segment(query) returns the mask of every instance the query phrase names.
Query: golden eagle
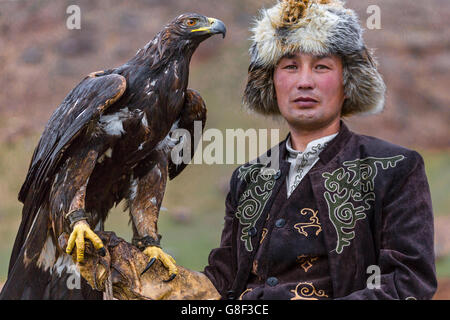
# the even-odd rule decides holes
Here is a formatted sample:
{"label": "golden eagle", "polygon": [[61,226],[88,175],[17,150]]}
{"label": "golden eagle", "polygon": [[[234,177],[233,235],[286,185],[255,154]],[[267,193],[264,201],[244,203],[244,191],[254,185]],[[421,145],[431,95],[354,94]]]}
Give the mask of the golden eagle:
{"label": "golden eagle", "polygon": [[[197,92],[187,88],[190,59],[200,43],[216,33],[225,36],[226,30],[224,24],[219,20],[192,13],[181,15],[165,26],[144,48],[140,49],[132,59],[119,67],[89,74],[69,93],[50,118],[34,152],[26,179],[19,193],[19,200],[24,204],[21,223],[16,238],[9,265],[8,278],[0,295],[1,299],[102,299],[101,293],[92,289],[82,278],[80,288],[68,288],[69,278],[79,275],[71,256],[64,251],[58,241],[62,235],[70,234],[67,252],[76,251],[76,261],[83,261],[85,239],[89,239],[100,254],[104,254],[103,242],[93,231],[103,230],[103,225],[110,209],[123,199],[127,200],[133,232],[133,243],[149,256],[150,264],[159,258],[170,272],[169,281],[178,273],[173,258],[163,252],[159,246],[159,236],[157,232],[157,221],[168,175],[171,180],[182,171],[185,165],[175,165],[169,157],[174,142],[169,133],[175,128],[183,128],[193,133],[195,120],[205,123],[206,111],[204,102]],[[191,156],[196,146],[191,142]]]}

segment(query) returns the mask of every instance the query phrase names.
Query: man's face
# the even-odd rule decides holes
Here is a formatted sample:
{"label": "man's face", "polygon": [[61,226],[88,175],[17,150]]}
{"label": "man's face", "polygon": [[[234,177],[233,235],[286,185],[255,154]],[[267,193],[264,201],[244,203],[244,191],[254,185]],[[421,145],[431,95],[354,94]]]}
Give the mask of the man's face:
{"label": "man's face", "polygon": [[340,120],[341,111],[345,97],[343,83],[343,72],[342,61],[338,56],[332,55],[320,57],[301,53],[295,55],[283,57],[279,62],[275,69],[273,78],[279,110],[290,126],[296,128],[303,130],[316,130],[327,126]]}

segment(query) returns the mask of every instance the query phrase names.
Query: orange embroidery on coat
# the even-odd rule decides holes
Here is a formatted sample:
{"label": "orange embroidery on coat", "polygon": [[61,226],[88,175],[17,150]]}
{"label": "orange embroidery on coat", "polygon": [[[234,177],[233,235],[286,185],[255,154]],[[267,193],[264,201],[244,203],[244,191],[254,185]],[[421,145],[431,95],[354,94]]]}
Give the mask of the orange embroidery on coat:
{"label": "orange embroidery on coat", "polygon": [[318,300],[318,298],[323,297],[327,297],[329,296],[325,294],[324,290],[317,290],[311,282],[299,282],[294,290],[290,290],[290,292],[294,293],[294,297],[289,300]]}
{"label": "orange embroidery on coat", "polygon": [[306,273],[313,265],[313,263],[311,263],[315,261],[319,258],[317,257],[312,257],[304,255],[301,255],[297,257],[297,259],[300,265],[304,270]]}
{"label": "orange embroidery on coat", "polygon": [[242,299],[244,295],[245,294],[252,291],[254,289],[249,288],[247,289],[240,295],[239,300],[243,300]]}
{"label": "orange embroidery on coat", "polygon": [[262,232],[262,236],[260,241],[260,245],[262,243],[265,238],[267,234],[268,230],[267,228],[263,228]]}
{"label": "orange embroidery on coat", "polygon": [[317,228],[316,233],[316,237],[322,230],[322,229],[321,225],[317,216],[318,212],[318,210],[314,211],[313,209],[305,208],[300,211],[301,215],[306,215],[309,213],[313,214],[312,215],[309,220],[311,222],[302,223],[298,223],[293,226],[298,230],[300,234],[302,234],[307,237],[308,233],[304,230],[307,228],[311,227],[315,227]]}

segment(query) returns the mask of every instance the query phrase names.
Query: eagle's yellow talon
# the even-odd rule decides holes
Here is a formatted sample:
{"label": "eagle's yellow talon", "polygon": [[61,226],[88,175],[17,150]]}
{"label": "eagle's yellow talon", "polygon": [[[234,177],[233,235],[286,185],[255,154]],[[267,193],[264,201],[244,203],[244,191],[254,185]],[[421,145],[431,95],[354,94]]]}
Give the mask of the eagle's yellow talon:
{"label": "eagle's yellow talon", "polygon": [[165,280],[165,282],[167,282],[173,280],[178,273],[178,270],[176,266],[176,262],[174,258],[171,256],[163,252],[164,251],[160,248],[155,246],[150,246],[146,248],[145,248],[143,252],[145,254],[150,257],[150,260],[148,264],[144,270],[141,274],[141,275],[147,271],[149,269],[156,259],[159,259],[168,270],[170,275],[169,280]]}
{"label": "eagle's yellow talon", "polygon": [[78,222],[74,225],[73,230],[69,238],[68,243],[66,250],[66,253],[70,255],[74,247],[76,246],[76,262],[83,262],[84,258],[85,244],[85,238],[91,241],[97,250],[104,248],[102,241],[91,229],[86,221],[83,220]]}

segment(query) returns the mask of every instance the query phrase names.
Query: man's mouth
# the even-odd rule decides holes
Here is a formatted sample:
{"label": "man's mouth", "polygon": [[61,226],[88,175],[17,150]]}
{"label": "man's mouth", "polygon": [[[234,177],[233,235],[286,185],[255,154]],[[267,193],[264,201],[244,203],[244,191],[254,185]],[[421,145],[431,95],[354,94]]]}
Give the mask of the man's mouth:
{"label": "man's mouth", "polygon": [[299,97],[295,99],[294,102],[318,102],[317,100],[310,97]]}
{"label": "man's mouth", "polygon": [[318,102],[318,100],[314,99],[315,98],[305,96],[301,96],[293,100],[293,102],[297,105],[301,107],[311,107],[315,106]]}

